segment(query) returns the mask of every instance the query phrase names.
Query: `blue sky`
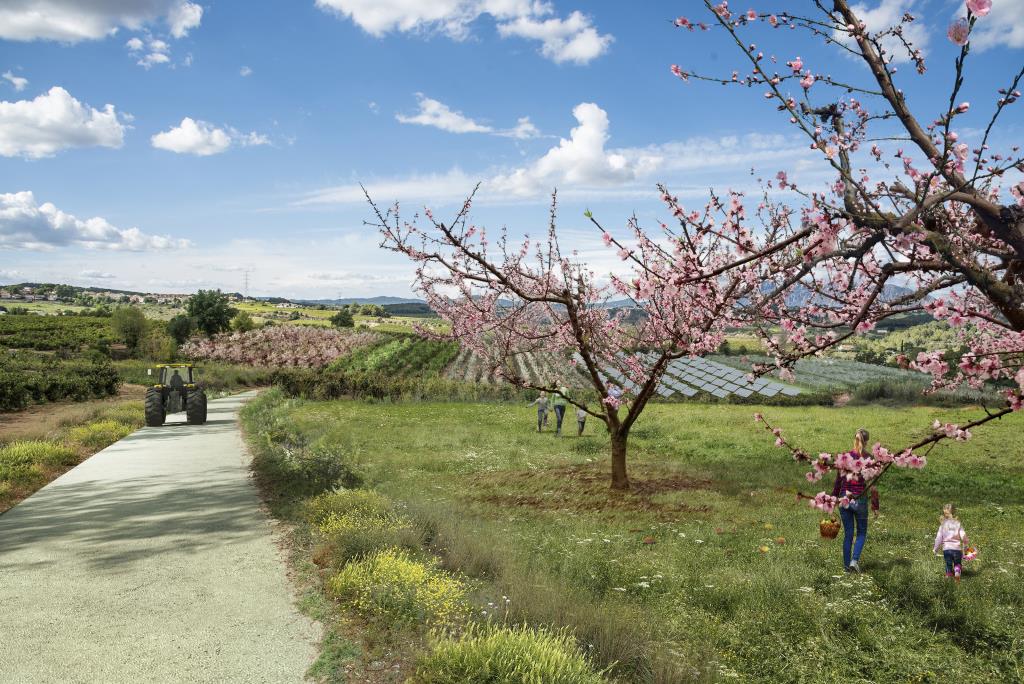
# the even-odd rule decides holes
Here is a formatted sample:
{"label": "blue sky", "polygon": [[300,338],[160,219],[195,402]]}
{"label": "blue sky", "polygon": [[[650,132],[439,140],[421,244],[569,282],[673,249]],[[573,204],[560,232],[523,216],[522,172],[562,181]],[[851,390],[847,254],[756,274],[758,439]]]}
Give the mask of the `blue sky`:
{"label": "blue sky", "polygon": [[[412,267],[378,248],[355,184],[363,181],[380,202],[451,209],[477,180],[484,183],[473,218],[486,225],[539,234],[547,220],[546,198],[556,185],[564,199],[559,213],[566,240],[604,267],[605,258],[581,214],[588,206],[609,226],[622,226],[633,211],[648,222],[662,216],[653,183],[663,180],[695,205],[709,187],[752,188],[751,166],[768,176],[783,168],[806,186],[826,180],[825,167],[756,90],[681,82],[670,74],[669,65],[719,75],[740,66],[739,54],[716,35],[684,32],[670,23],[680,13],[698,19],[702,2],[645,3],[514,0],[277,0],[247,3],[205,0],[0,0],[0,243],[0,281],[42,280],[183,293],[206,287],[240,290],[243,270],[251,270],[251,294],[305,297],[408,295]],[[918,17],[913,36],[926,50],[930,71],[920,78],[905,64],[901,82],[916,108],[939,113],[949,86],[953,50],[944,29],[963,4],[957,0],[870,0],[863,8],[871,21],[886,22],[911,9]],[[975,104],[962,126],[982,126],[1012,68],[1024,62],[1024,2],[995,0],[993,12],[978,28],[965,97]],[[864,82],[863,67],[797,32],[765,29],[751,29],[749,38],[782,63],[798,55],[815,71]],[[1011,111],[1001,141],[1019,140],[1022,118]]]}

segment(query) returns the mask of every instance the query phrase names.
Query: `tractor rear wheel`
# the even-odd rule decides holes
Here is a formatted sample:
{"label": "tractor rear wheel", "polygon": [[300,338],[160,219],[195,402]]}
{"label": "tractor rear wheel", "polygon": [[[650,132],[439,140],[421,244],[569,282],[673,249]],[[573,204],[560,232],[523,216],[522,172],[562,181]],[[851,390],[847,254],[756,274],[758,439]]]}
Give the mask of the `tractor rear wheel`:
{"label": "tractor rear wheel", "polygon": [[203,390],[193,390],[188,393],[186,404],[186,410],[187,420],[189,424],[197,425],[204,424],[207,419],[207,396]]}
{"label": "tractor rear wheel", "polygon": [[145,402],[145,424],[150,427],[157,427],[163,425],[166,417],[164,408],[162,392],[156,388],[149,388],[146,393]]}

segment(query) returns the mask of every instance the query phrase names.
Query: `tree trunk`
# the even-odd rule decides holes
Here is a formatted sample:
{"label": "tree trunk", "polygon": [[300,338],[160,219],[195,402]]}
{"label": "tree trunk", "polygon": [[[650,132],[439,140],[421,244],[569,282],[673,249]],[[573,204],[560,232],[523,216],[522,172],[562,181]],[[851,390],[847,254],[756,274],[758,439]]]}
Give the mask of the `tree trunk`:
{"label": "tree trunk", "polygon": [[626,458],[628,433],[622,434],[614,430],[611,434],[611,439],[612,489],[621,490],[626,490],[630,488],[626,467]]}

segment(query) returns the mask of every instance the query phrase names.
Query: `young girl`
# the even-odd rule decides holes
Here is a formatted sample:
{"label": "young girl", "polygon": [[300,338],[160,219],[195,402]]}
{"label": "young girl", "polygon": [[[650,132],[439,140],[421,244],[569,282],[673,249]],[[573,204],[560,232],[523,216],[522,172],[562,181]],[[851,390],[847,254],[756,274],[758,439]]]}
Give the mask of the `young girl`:
{"label": "young girl", "polygon": [[933,548],[933,552],[938,555],[941,547],[946,569],[946,576],[955,578],[955,581],[960,582],[963,551],[968,542],[966,533],[960,521],[956,516],[956,508],[952,503],[944,504],[943,512]]}

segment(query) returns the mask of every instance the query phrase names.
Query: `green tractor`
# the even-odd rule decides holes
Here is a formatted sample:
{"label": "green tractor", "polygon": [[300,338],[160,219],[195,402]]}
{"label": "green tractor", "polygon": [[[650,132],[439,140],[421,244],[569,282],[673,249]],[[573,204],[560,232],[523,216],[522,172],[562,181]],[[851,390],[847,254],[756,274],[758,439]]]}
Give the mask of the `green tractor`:
{"label": "green tractor", "polygon": [[207,419],[207,397],[205,391],[194,381],[194,364],[178,363],[176,364],[161,364],[156,367],[159,373],[159,383],[147,389],[145,401],[145,421],[147,426],[154,427],[163,425],[168,413],[186,412],[188,425],[203,425]]}

